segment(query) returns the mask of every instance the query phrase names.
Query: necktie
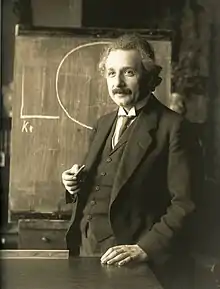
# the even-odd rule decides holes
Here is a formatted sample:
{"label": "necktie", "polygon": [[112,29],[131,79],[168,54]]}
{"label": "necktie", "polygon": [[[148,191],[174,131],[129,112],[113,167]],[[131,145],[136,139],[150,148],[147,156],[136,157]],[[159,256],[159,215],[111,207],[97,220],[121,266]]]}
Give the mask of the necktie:
{"label": "necktie", "polygon": [[119,127],[118,139],[120,139],[120,138],[127,128],[129,124],[133,117],[125,116],[121,116],[122,119],[120,129]]}
{"label": "necktie", "polygon": [[125,131],[129,125],[131,121],[134,117],[135,116],[120,116],[120,120],[121,120],[119,129],[117,133],[114,138],[113,147],[115,147],[119,140],[122,135]]}

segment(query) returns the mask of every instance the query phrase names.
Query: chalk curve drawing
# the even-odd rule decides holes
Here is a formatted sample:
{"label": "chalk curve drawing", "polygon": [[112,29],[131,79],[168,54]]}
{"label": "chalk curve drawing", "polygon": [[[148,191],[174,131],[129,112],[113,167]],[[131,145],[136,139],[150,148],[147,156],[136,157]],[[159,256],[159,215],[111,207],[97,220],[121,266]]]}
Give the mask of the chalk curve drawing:
{"label": "chalk curve drawing", "polygon": [[59,93],[58,84],[60,70],[64,62],[70,55],[76,51],[86,47],[89,47],[95,45],[105,45],[110,43],[106,41],[99,41],[97,42],[92,42],[80,45],[74,48],[67,53],[66,54],[62,59],[59,64],[56,72],[55,83],[56,96],[59,104],[67,116],[67,117],[79,125],[91,130],[93,129],[92,127],[87,125],[72,117],[68,112],[62,103],[60,97]]}

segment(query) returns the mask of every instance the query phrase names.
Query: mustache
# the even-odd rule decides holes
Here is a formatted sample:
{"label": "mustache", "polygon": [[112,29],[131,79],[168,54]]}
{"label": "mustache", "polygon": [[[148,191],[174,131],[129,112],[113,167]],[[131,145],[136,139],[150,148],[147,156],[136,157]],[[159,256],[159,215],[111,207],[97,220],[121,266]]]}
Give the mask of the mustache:
{"label": "mustache", "polygon": [[116,88],[112,90],[113,94],[126,94],[124,95],[128,94],[127,95],[132,93],[130,89],[128,88]]}

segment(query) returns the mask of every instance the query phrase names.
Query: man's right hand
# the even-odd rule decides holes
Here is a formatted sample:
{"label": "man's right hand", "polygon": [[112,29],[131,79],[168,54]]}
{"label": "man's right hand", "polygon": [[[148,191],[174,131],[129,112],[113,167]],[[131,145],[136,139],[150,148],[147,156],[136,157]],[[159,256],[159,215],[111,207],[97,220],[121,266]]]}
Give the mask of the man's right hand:
{"label": "man's right hand", "polygon": [[80,169],[80,165],[76,164],[74,164],[72,168],[67,170],[62,173],[62,182],[64,185],[66,189],[70,194],[74,194],[79,192],[80,188],[80,180],[79,175],[76,175],[79,169]]}

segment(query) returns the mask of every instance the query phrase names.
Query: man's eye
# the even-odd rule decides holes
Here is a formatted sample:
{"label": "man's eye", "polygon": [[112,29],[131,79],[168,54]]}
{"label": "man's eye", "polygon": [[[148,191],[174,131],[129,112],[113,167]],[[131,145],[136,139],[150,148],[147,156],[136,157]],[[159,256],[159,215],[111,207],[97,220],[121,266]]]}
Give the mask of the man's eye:
{"label": "man's eye", "polygon": [[124,71],[126,72],[124,72],[126,76],[134,76],[135,75],[135,71],[130,69],[126,70]]}
{"label": "man's eye", "polygon": [[113,71],[108,71],[107,74],[108,77],[114,77],[115,76],[115,72]]}

